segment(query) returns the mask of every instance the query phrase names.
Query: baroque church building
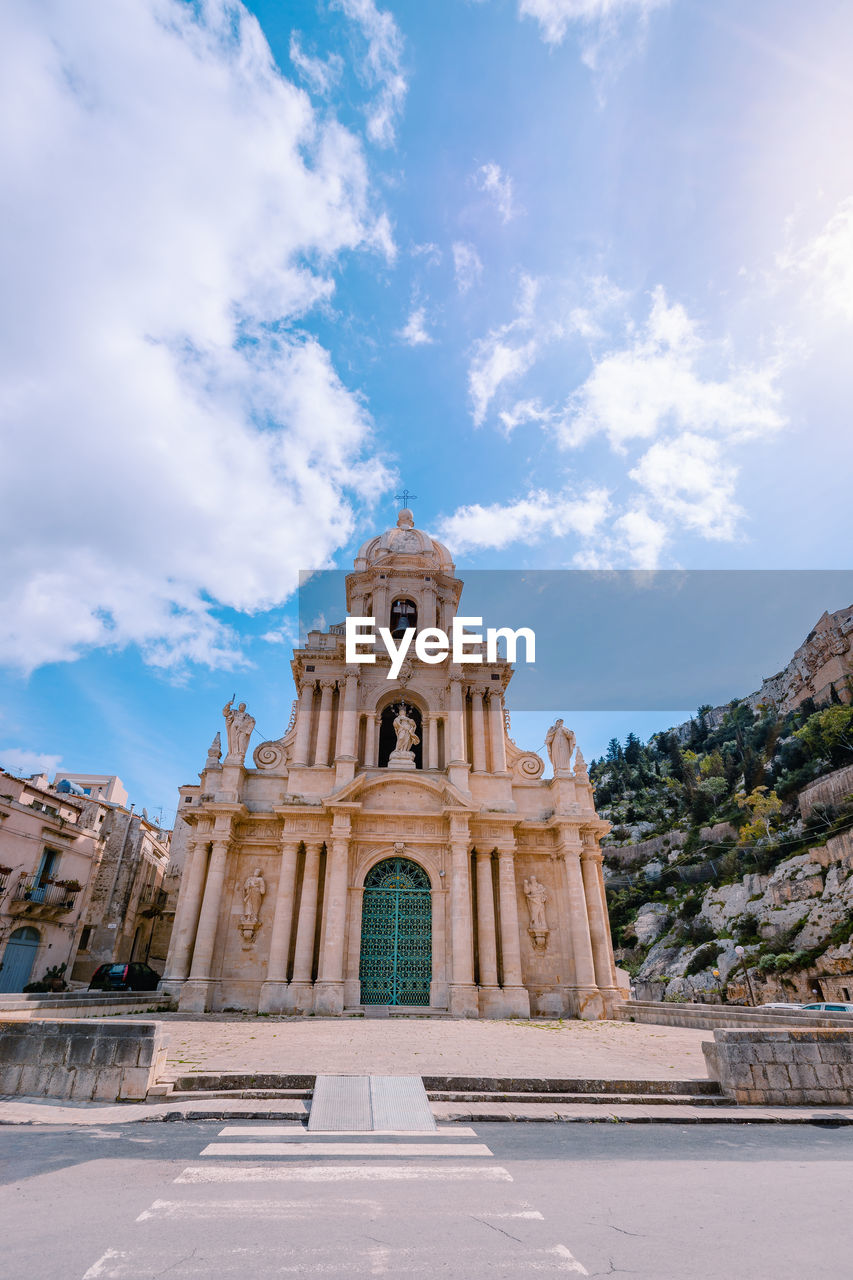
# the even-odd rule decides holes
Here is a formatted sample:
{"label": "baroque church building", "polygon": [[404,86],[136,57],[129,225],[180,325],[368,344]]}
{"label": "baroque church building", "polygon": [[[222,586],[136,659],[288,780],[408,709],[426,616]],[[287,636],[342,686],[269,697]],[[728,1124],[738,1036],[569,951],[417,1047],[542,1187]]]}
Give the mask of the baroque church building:
{"label": "baroque church building", "polygon": [[[626,994],[625,975],[614,966],[598,842],[609,826],[596,815],[592,786],[573,735],[559,720],[547,736],[554,777],[545,781],[542,757],[520,749],[509,736],[505,697],[514,669],[504,658],[475,665],[425,664],[410,649],[395,681],[388,678],[391,660],[378,644],[375,664],[346,664],[344,626],[311,632],[291,661],[297,696],[288,732],[255,748],[251,768],[245,759],[255,721],[243,704],[224,708],[228,749],[223,760],[218,733],[196,787],[183,787],[180,815],[191,831],[163,987],[188,1011],[237,1009],[334,1016],[369,1005],[401,1006],[465,1017],[551,1015],[604,1018]],[[446,547],[415,527],[411,511],[402,510],[394,527],[363,545],[345,585],[348,614],[374,618],[398,637],[406,628],[451,630],[463,587]]]}

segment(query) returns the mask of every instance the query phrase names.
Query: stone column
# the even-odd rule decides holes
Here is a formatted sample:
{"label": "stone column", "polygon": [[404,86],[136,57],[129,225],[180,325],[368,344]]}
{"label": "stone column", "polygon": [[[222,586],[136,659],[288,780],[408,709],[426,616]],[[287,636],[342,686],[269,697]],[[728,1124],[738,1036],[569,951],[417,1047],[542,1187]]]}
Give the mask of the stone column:
{"label": "stone column", "polygon": [[486,772],[486,740],[483,699],[484,695],[481,689],[471,688],[472,716],[472,763],[474,772]]}
{"label": "stone column", "polygon": [[491,854],[477,851],[476,856],[477,898],[477,919],[480,987],[479,994],[480,1012],[482,1016],[500,1016],[499,989],[497,985],[497,953]]}
{"label": "stone column", "polygon": [[342,710],[340,721],[340,733],[335,755],[336,771],[335,784],[338,788],[354,778],[357,755],[357,738],[358,716],[357,712],[358,692],[358,669],[355,665],[346,668],[346,680],[341,700]]}
{"label": "stone column", "polygon": [[465,747],[464,708],[462,690],[462,677],[455,674],[451,676],[450,685],[449,740],[448,764],[462,764],[466,762]]}
{"label": "stone column", "polygon": [[503,1006],[504,1016],[530,1018],[530,996],[522,982],[517,893],[513,847],[499,849],[499,874],[498,878],[503,980]]}
{"label": "stone column", "polygon": [[317,739],[314,762],[315,765],[328,766],[329,760],[331,733],[333,693],[335,686],[335,681],[326,679],[320,682],[321,690],[321,699]]}
{"label": "stone column", "polygon": [[[188,843],[186,860],[180,889],[172,938],[163,983],[167,990],[166,984],[173,982],[180,984],[188,978],[204,886],[208,857],[207,840],[196,839]],[[179,995],[180,985],[169,991],[174,996]]]}
{"label": "stone column", "polygon": [[314,991],[314,1013],[337,1016],[343,1012],[343,963],[346,922],[347,889],[349,870],[349,838],[350,820],[348,816],[343,820],[336,817],[330,842],[327,846],[327,863],[323,910],[324,916],[318,977]]}
{"label": "stone column", "polygon": [[371,768],[376,766],[377,757],[378,719],[369,712],[366,717],[365,736],[365,758],[364,763],[366,768]]}
{"label": "stone column", "polygon": [[344,977],[344,1008],[351,1008],[360,1004],[360,973],[361,927],[364,890],[363,886],[353,886],[348,890],[349,913],[349,932],[346,965]]}
{"label": "stone column", "polygon": [[573,843],[563,845],[559,852],[564,864],[570,937],[574,961],[575,984],[573,991],[576,1004],[576,1015],[583,1019],[593,1019],[603,1017],[604,1005],[597,987],[584,888],[580,862],[580,847]]}
{"label": "stone column", "polygon": [[451,819],[450,848],[451,878],[451,965],[450,1012],[455,1017],[477,1017],[479,1012],[476,988],[473,981],[473,938],[472,925],[468,825],[467,815],[459,818],[454,815]]}
{"label": "stone column", "polygon": [[179,1001],[179,1008],[186,1011],[203,1012],[209,1008],[212,981],[211,970],[215,937],[219,920],[221,898],[225,875],[229,841],[224,839],[214,839],[197,929],[189,978],[183,986]]}
{"label": "stone column", "polygon": [[313,999],[312,972],[319,879],[319,870],[322,842],[306,843],[305,861],[298,914],[293,973],[285,999],[285,1010],[304,1014],[311,1010]]}
{"label": "stone column", "polygon": [[445,912],[445,892],[443,888],[444,880],[442,876],[431,889],[431,962],[430,1005],[434,1008],[446,1008],[448,1001],[448,987],[446,967]]}
{"label": "stone column", "polygon": [[435,771],[438,767],[438,735],[439,717],[435,715],[430,715],[427,721],[427,757],[428,759],[427,768]]}
{"label": "stone column", "polygon": [[292,928],[296,873],[299,845],[298,841],[284,842],[281,853],[279,880],[272,926],[266,979],[261,988],[258,1011],[268,1013],[279,1013],[284,1010],[287,982],[287,968]]}
{"label": "stone column", "polygon": [[600,888],[601,865],[604,857],[595,847],[585,846],[581,856],[582,874],[593,957],[596,985],[608,995],[615,993],[615,980],[608,922]]}
{"label": "stone column", "polygon": [[489,697],[489,711],[491,746],[491,756],[492,772],[501,774],[507,771],[505,743],[505,732],[502,696],[498,690],[491,690]]}
{"label": "stone column", "polygon": [[297,728],[294,749],[293,763],[299,765],[308,765],[309,759],[312,713],[313,707],[314,681],[303,683],[300,691],[297,715]]}

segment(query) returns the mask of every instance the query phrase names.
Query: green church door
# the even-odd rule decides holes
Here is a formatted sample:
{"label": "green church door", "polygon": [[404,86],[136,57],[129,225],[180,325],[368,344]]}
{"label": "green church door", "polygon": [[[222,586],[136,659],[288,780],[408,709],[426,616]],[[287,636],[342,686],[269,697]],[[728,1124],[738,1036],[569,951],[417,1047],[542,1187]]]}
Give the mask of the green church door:
{"label": "green church door", "polygon": [[431,974],[431,899],[429,879],[423,869],[410,860],[395,857],[381,861],[366,876],[363,899],[360,966],[361,1004],[428,1006]]}

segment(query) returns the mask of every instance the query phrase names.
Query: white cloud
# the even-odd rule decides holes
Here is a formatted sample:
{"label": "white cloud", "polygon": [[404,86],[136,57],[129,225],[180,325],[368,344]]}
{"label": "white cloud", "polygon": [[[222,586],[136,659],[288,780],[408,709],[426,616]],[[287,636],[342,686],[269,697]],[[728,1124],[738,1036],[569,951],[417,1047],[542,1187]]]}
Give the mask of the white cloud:
{"label": "white cloud", "polygon": [[41,773],[51,774],[55,773],[61,762],[62,757],[58,755],[51,755],[14,747],[0,748],[0,768],[14,774],[30,776]]}
{"label": "white cloud", "polygon": [[478,188],[490,196],[494,202],[503,222],[507,223],[520,212],[515,206],[513,181],[510,175],[504,173],[500,166],[494,162],[489,162],[480,166],[475,175],[475,182]]}
{"label": "white cloud", "polygon": [[778,370],[773,361],[757,366],[734,367],[726,363],[721,377],[705,373],[705,365],[725,363],[720,345],[703,339],[682,305],[669,303],[661,287],[656,289],[647,323],[625,346],[602,355],[583,384],[570,398],[566,413],[556,432],[559,443],[565,447],[580,445],[598,432],[606,435],[612,447],[621,451],[630,440],[654,438],[667,429],[717,432],[738,440],[769,435],[782,427],[785,420],[779,408],[780,394],[776,385]]}
{"label": "white cloud", "polygon": [[532,277],[524,276],[521,280],[520,292],[516,304],[516,314],[510,322],[490,331],[488,335],[474,344],[468,376],[468,383],[474,426],[482,425],[492,400],[503,384],[516,380],[531,368],[540,352],[541,338],[536,332],[532,333],[538,284]]}
{"label": "white cloud", "polygon": [[553,415],[551,410],[544,407],[538,398],[517,401],[510,409],[500,411],[498,416],[507,436],[519,426],[532,422],[541,425],[551,422]]}
{"label": "white cloud", "polygon": [[431,267],[440,265],[443,256],[440,247],[436,244],[432,242],[423,242],[425,243],[414,244],[410,250],[412,257],[423,259],[426,266]]}
{"label": "white cloud", "polygon": [[666,523],[650,515],[647,509],[637,505],[614,521],[614,525],[628,559],[632,566],[641,569],[653,569],[658,567],[664,547],[668,540],[668,531]]}
{"label": "white cloud", "polygon": [[350,20],[358,24],[368,43],[367,55],[363,67],[363,75],[369,86],[378,88],[378,95],[370,107],[367,118],[367,132],[370,139],[380,146],[390,146],[394,144],[397,122],[403,108],[408,86],[402,71],[403,39],[390,12],[378,9],[373,0],[336,0],[336,4]]}
{"label": "white cloud", "polygon": [[542,490],[530,492],[527,497],[507,504],[496,503],[486,506],[475,504],[459,508],[440,523],[439,535],[456,553],[467,550],[502,549],[516,542],[535,543],[545,537],[562,538],[571,534],[587,539],[593,537],[609,511],[609,494],[604,488],[593,488],[578,497],[568,491],[553,493]]}
{"label": "white cloud", "polygon": [[483,266],[475,246],[467,242],[458,241],[453,243],[452,250],[456,283],[460,294],[465,294],[482,278]]}
{"label": "white cloud", "polygon": [[434,339],[426,327],[426,313],[424,307],[415,307],[411,312],[403,329],[397,335],[405,344],[413,347],[433,343]]}
{"label": "white cloud", "polygon": [[519,15],[533,18],[539,23],[543,40],[550,44],[561,44],[571,25],[578,24],[587,26],[591,24],[613,26],[627,17],[645,18],[655,9],[668,4],[670,0],[519,0]]}
{"label": "white cloud", "polygon": [[507,343],[497,336],[492,336],[476,344],[475,353],[469,372],[469,389],[473,407],[474,426],[482,425],[490,403],[500,386],[505,382],[516,380],[530,368],[535,360],[539,347],[534,339],[520,345]]}
{"label": "white cloud", "polygon": [[290,648],[299,644],[299,628],[297,624],[285,618],[279,626],[265,632],[260,636],[260,640],[266,643],[278,645],[284,645]]}
{"label": "white cloud", "polygon": [[801,279],[805,286],[807,295],[816,302],[833,318],[840,316],[847,321],[853,320],[853,197],[841,203],[819,233],[799,246],[790,244],[777,260],[778,267],[783,271]]}
{"label": "white cloud", "polygon": [[723,458],[720,442],[687,431],[673,439],[655,442],[628,474],[651,499],[655,510],[677,522],[681,527],[695,531],[705,538],[715,540],[729,540],[734,536],[737,523],[743,512],[734,499],[737,469]]}
{"label": "white cloud", "polygon": [[388,482],[387,472],[371,448],[371,423],[360,399],[344,388],[325,349],[295,326],[301,314],[333,292],[332,270],[340,252],[392,246],[387,220],[375,216],[363,152],[357,139],[331,118],[315,116],[307,96],[280,76],[256,20],[233,0],[131,0],[93,12],[56,4],[5,7],[0,14],[0,102],[5,120],[18,122],[0,138],[6,229],[0,245],[0,404],[5,434],[0,531],[6,549],[0,603],[0,659],[26,668],[73,657],[89,646],[139,644],[150,663],[233,662],[238,658],[236,638],[216,617],[217,604],[248,612],[273,606],[294,590],[300,568],[323,564],[352,533],[356,508]]}
{"label": "white cloud", "polygon": [[338,54],[330,54],[326,60],[304,53],[301,43],[300,33],[294,31],[291,35],[289,53],[291,62],[312,91],[320,95],[326,95],[339,83],[344,65],[343,60]]}

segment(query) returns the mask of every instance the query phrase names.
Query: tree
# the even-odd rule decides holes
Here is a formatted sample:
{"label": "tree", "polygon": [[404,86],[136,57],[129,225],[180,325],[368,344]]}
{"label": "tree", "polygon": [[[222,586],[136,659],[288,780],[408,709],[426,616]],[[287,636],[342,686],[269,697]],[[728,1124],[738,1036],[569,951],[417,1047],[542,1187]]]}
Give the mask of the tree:
{"label": "tree", "polygon": [[775,790],[769,792],[765,786],[759,786],[750,793],[738,792],[735,798],[739,808],[748,812],[751,819],[740,828],[738,843],[742,846],[748,845],[763,837],[769,837],[777,824],[777,820],[783,809],[783,805]]}
{"label": "tree", "polygon": [[795,735],[812,757],[824,757],[834,761],[842,759],[846,754],[853,754],[853,705],[834,705],[812,715],[801,728],[795,731]]}

